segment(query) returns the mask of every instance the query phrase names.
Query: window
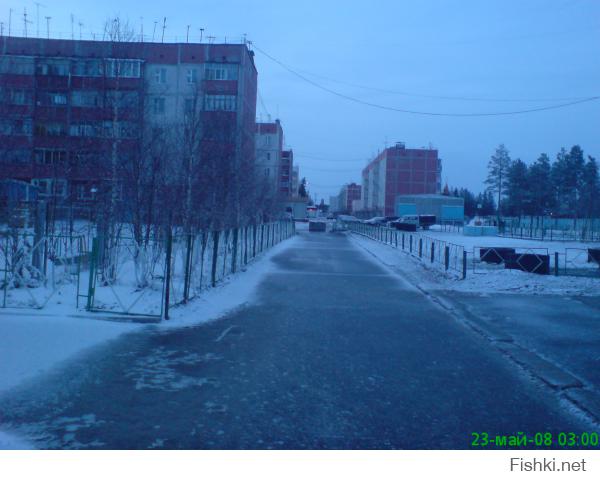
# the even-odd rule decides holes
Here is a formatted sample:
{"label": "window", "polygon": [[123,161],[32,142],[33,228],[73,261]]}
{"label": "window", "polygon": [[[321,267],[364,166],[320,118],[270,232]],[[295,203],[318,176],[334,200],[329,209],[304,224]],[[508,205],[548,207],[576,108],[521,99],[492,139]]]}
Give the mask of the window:
{"label": "window", "polygon": [[269,152],[267,152],[266,155],[268,161],[272,160],[271,159],[271,153]]}
{"label": "window", "polygon": [[236,103],[237,97],[234,95],[205,95],[205,100],[204,109],[207,111],[236,111]]}
{"label": "window", "polygon": [[32,134],[32,118],[19,118],[17,119],[0,119],[0,134],[7,135],[24,135],[28,136]]}
{"label": "window", "polygon": [[36,74],[41,75],[50,75],[65,76],[69,75],[69,62],[62,60],[44,60],[36,65]]}
{"label": "window", "polygon": [[186,115],[190,115],[194,113],[195,109],[195,100],[191,98],[187,98],[189,99],[185,99],[184,108],[184,112]]}
{"label": "window", "polygon": [[209,63],[205,65],[205,80],[237,80],[238,76],[238,64],[221,64]]}
{"label": "window", "polygon": [[165,112],[165,98],[161,97],[158,97],[153,99],[153,113],[156,114],[164,114]]}
{"label": "window", "polygon": [[81,91],[73,91],[71,95],[71,105],[79,107],[96,107],[101,104],[100,99],[100,94],[96,91],[87,91],[83,90]]}
{"label": "window", "polygon": [[70,125],[69,133],[71,136],[84,137],[92,137],[99,136],[99,130],[98,126],[91,123],[78,123]]}
{"label": "window", "polygon": [[187,82],[188,84],[192,84],[197,82],[197,70],[195,69],[188,69],[187,72]]}
{"label": "window", "polygon": [[265,138],[265,143],[266,145],[270,145],[271,143],[271,136],[269,135],[268,134]]}
{"label": "window", "polygon": [[141,60],[126,60],[108,59],[106,62],[106,73],[108,77],[131,78],[139,78],[140,74],[141,68],[140,69]]}
{"label": "window", "polygon": [[79,184],[77,187],[77,200],[95,200],[97,192],[97,188],[91,186]]}
{"label": "window", "polygon": [[78,60],[73,64],[72,73],[75,76],[88,76],[97,77],[103,75],[103,71],[102,64],[101,60]]}
{"label": "window", "polygon": [[166,68],[158,68],[154,71],[154,75],[155,83],[163,84],[167,83],[166,82],[167,73]]}
{"label": "window", "polygon": [[9,104],[16,105],[28,105],[32,104],[33,96],[31,90],[21,89],[7,89],[4,96]]}
{"label": "window", "polygon": [[53,195],[61,197],[67,197],[67,183],[65,179],[32,179],[32,184],[38,188],[38,193],[43,196]]}
{"label": "window", "polygon": [[3,55],[0,58],[0,73],[4,73],[20,75],[33,75],[34,71],[34,57]]}
{"label": "window", "polygon": [[35,163],[42,165],[55,165],[64,164],[66,160],[66,151],[62,150],[42,149],[36,149],[34,152]]}
{"label": "window", "polygon": [[45,106],[63,106],[67,104],[67,94],[65,93],[41,92],[39,95],[38,105]]}
{"label": "window", "polygon": [[35,136],[62,136],[66,134],[66,128],[64,124],[57,122],[43,122],[35,125]]}

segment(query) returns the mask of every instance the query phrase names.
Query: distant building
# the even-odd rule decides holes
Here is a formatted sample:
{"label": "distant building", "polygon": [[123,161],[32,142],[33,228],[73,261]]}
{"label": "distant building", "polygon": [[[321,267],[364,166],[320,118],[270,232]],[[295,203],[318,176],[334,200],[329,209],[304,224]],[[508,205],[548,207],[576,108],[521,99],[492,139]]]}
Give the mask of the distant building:
{"label": "distant building", "polygon": [[336,194],[335,196],[330,196],[330,200],[329,205],[330,205],[329,210],[334,213],[339,211],[338,202],[339,204],[339,198]]}
{"label": "distant building", "polygon": [[298,195],[299,183],[299,166],[297,165],[293,165],[292,168],[292,197],[297,197]]}
{"label": "distant building", "polygon": [[353,212],[353,201],[361,199],[361,194],[362,186],[355,183],[351,183],[349,184],[343,185],[337,197],[338,198],[337,205],[337,211],[349,214]]}
{"label": "distant building", "polygon": [[391,216],[395,214],[395,203],[398,195],[417,194],[439,194],[441,189],[441,162],[436,149],[407,149],[403,143],[398,143],[393,147],[386,148],[362,170],[362,189],[363,209],[375,215]]}
{"label": "distant building", "polygon": [[292,183],[293,163],[293,150],[286,150],[281,152],[281,159],[278,176],[279,179],[278,186],[279,197],[284,199],[291,198],[293,195]]}
{"label": "distant building", "polygon": [[280,122],[278,119],[273,122],[260,122],[256,123],[256,132],[255,136],[256,152],[256,167],[259,173],[259,176],[264,178],[267,184],[272,190],[273,196],[279,192],[280,168],[282,160],[283,142],[283,130]]}
{"label": "distant building", "polygon": [[438,223],[464,223],[464,199],[461,197],[455,197],[446,195],[430,194],[422,194],[420,195],[400,195],[396,197],[395,210],[395,215],[399,216],[408,215],[423,215],[430,214],[435,215]]}

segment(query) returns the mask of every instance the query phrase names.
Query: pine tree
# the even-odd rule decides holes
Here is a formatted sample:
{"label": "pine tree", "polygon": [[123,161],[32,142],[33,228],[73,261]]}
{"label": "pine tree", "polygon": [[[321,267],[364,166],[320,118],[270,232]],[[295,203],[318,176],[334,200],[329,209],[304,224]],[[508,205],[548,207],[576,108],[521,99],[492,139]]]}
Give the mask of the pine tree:
{"label": "pine tree", "polygon": [[298,192],[300,198],[307,198],[308,196],[308,192],[306,186],[306,179],[304,176],[301,181]]}
{"label": "pine tree", "polygon": [[581,189],[580,205],[579,209],[584,217],[591,218],[599,213],[600,202],[598,202],[598,196],[600,193],[600,182],[597,162],[594,157],[588,156],[588,160],[585,164],[582,170]]}
{"label": "pine tree", "polygon": [[547,154],[542,153],[534,163],[529,167],[528,176],[528,188],[530,195],[530,202],[531,213],[535,215],[546,215],[555,205],[554,186],[552,181],[550,160]]}
{"label": "pine tree", "polygon": [[506,187],[507,199],[506,204],[508,212],[519,217],[521,217],[528,210],[530,194],[528,190],[528,167],[522,160],[518,159],[512,162],[507,170],[506,183]]}
{"label": "pine tree", "polygon": [[502,199],[505,193],[507,172],[511,162],[509,153],[504,144],[500,144],[491,158],[488,164],[488,176],[485,182],[488,186],[488,192],[497,194],[498,204],[497,212],[498,218],[503,213],[502,204]]}

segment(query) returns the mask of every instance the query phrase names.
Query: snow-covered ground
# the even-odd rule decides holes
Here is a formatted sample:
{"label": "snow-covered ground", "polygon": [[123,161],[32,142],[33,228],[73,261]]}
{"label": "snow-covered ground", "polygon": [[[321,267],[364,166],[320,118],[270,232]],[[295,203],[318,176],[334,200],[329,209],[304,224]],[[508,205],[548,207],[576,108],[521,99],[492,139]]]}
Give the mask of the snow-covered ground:
{"label": "snow-covered ground", "polygon": [[[26,381],[35,381],[35,377],[54,368],[84,351],[125,334],[151,328],[171,329],[196,325],[217,319],[251,300],[255,290],[264,277],[273,267],[270,259],[295,243],[298,238],[291,238],[273,247],[247,266],[245,270],[226,278],[222,284],[207,290],[198,298],[185,305],[171,309],[171,319],[156,326],[104,320],[102,314],[77,313],[73,311],[70,304],[53,304],[46,310],[37,312],[13,309],[0,309],[0,395]],[[25,444],[8,432],[0,432],[0,449],[27,448]],[[0,424],[2,419],[0,411]]]}
{"label": "snow-covered ground", "polygon": [[[421,260],[393,247],[359,235],[350,235],[355,244],[371,253],[386,265],[427,290],[465,291],[470,292],[497,293],[553,294],[564,295],[600,295],[600,278],[591,278],[567,276],[539,275],[527,273],[517,270],[498,269],[475,274],[470,266],[465,280],[458,279],[454,274],[445,274],[437,266]],[[464,237],[459,234],[451,234],[443,232],[432,232],[435,237],[452,242],[451,237],[459,244],[458,237],[466,238],[472,241],[471,245],[484,246],[504,246],[515,245],[510,243],[498,244],[494,242],[499,237]],[[524,241],[520,240],[501,238],[502,241]],[[482,244],[482,239],[488,239],[489,243]]]}

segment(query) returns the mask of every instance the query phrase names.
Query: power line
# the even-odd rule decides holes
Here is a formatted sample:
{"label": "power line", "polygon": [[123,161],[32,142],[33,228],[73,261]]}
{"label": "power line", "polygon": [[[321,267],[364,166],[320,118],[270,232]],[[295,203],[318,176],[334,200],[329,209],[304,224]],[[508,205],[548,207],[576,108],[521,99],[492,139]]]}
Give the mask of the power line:
{"label": "power line", "polygon": [[341,80],[335,79],[303,70],[299,71],[305,74],[316,78],[320,78],[330,82],[348,86],[382,93],[398,95],[410,97],[460,101],[493,102],[506,102],[510,103],[523,102],[551,102],[576,101],[586,99],[590,97],[574,97],[552,98],[496,98],[474,97],[455,96],[443,95],[433,95],[414,93],[410,92],[386,89],[347,82]]}
{"label": "power line", "polygon": [[563,108],[574,105],[599,100],[600,96],[595,96],[556,105],[504,112],[486,112],[478,113],[474,112],[464,113],[437,112],[421,111],[404,109],[375,103],[362,100],[342,93],[324,86],[308,78],[270,55],[258,47],[253,43],[254,48],[268,58],[279,65],[286,70],[299,78],[315,87],[340,98],[362,105],[383,110],[416,115],[429,116],[462,117],[478,117],[501,116],[506,116],[530,113],[536,112]]}

